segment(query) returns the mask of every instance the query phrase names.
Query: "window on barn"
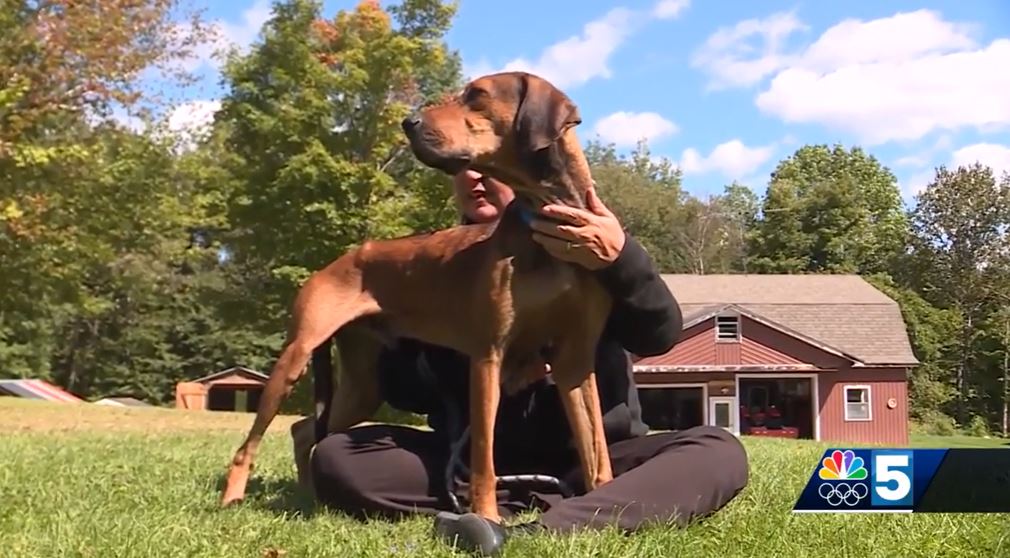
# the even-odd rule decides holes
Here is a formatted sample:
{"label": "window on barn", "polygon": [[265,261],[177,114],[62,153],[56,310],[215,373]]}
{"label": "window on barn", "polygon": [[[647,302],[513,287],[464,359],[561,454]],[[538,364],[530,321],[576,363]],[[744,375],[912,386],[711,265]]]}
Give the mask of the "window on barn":
{"label": "window on barn", "polygon": [[740,323],[739,316],[717,316],[716,321],[716,339],[723,342],[732,341],[739,341],[740,337]]}
{"label": "window on barn", "polygon": [[844,390],[845,404],[844,416],[846,421],[867,421],[871,420],[871,393],[870,386],[845,386]]}

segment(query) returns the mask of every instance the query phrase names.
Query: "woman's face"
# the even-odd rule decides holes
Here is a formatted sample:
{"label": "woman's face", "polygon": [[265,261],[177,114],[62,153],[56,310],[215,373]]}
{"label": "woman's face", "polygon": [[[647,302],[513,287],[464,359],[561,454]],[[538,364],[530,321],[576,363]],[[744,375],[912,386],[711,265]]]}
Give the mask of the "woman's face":
{"label": "woman's face", "polygon": [[514,194],[510,188],[500,181],[471,170],[466,170],[453,176],[453,190],[458,211],[469,220],[476,223],[485,223],[495,221],[504,209],[514,198]]}

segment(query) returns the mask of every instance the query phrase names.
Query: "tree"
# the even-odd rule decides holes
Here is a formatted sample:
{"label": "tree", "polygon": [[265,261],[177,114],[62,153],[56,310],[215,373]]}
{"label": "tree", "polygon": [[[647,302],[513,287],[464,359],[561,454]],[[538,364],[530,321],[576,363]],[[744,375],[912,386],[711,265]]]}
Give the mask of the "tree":
{"label": "tree", "polygon": [[615,214],[629,233],[635,237],[649,253],[658,268],[665,273],[686,269],[687,261],[677,248],[674,237],[685,197],[681,187],[681,173],[667,160],[654,161],[646,143],[641,141],[629,155],[618,155],[613,145],[603,145],[595,141],[589,141],[585,150],[600,197]]}
{"label": "tree", "polygon": [[998,304],[1004,304],[1002,287],[1005,283],[1008,244],[1010,240],[1010,181],[1006,176],[999,184],[991,169],[977,163],[952,170],[939,166],[932,182],[916,198],[916,205],[912,213],[913,236],[910,247],[908,271],[903,275],[905,280],[936,306],[953,310],[963,316],[963,323],[958,335],[958,356],[956,386],[959,393],[958,418],[962,423],[967,419],[969,400],[985,396],[977,390],[986,379],[985,367],[979,362],[977,348],[983,334],[982,325]]}
{"label": "tree", "polygon": [[185,26],[176,21],[177,0],[105,0],[101,2],[77,2],[69,0],[3,0],[0,4],[0,161],[13,160],[19,165],[37,163],[65,151],[45,133],[90,116],[107,116],[113,105],[128,108],[151,96],[141,94],[138,78],[143,71],[160,70],[178,80],[190,77],[177,63],[193,55],[195,48],[210,36],[197,14],[190,14]]}
{"label": "tree", "polygon": [[906,326],[914,354],[921,364],[912,371],[909,379],[910,417],[923,424],[935,424],[946,419],[948,413],[952,411],[950,404],[956,396],[955,379],[951,373],[956,367],[959,358],[957,336],[962,326],[960,314],[954,310],[935,307],[913,290],[899,284],[887,274],[876,274],[865,277],[871,284],[898,303]]}
{"label": "tree", "polygon": [[[6,0],[0,4],[0,285],[0,366],[13,376],[55,376],[53,357],[68,344],[64,336],[68,324],[110,311],[110,301],[94,292],[103,277],[99,270],[134,251],[147,249],[152,242],[151,230],[160,231],[162,220],[145,212],[150,204],[132,205],[136,194],[144,201],[160,198],[145,189],[149,182],[126,183],[104,182],[135,162],[128,159],[146,150],[129,148],[113,124],[98,125],[114,106],[127,107],[154,102],[152,95],[141,95],[139,80],[143,73],[166,68],[189,56],[206,34],[196,16],[184,28],[174,21],[176,2],[168,0],[90,2]],[[160,165],[152,155],[146,162]]]}
{"label": "tree", "polygon": [[452,214],[446,177],[419,164],[410,153],[399,122],[419,105],[432,100],[459,86],[459,59],[445,46],[443,38],[455,9],[448,4],[425,0],[408,0],[385,11],[376,2],[362,1],[353,11],[339,11],[332,20],[322,20],[318,1],[293,0],[274,4],[272,18],[264,25],[263,40],[246,56],[232,56],[225,69],[228,90],[216,123],[226,136],[227,167],[237,183],[227,203],[230,230],[225,241],[233,264],[259,273],[248,276],[246,288],[258,298],[257,313],[276,329],[290,295],[306,276],[365,238],[387,238],[451,224]]}
{"label": "tree", "polygon": [[841,146],[814,145],[802,147],[778,165],[771,177],[752,245],[755,268],[770,272],[849,272],[872,273],[889,271],[904,245],[907,229],[907,222],[895,176],[872,156],[857,147],[846,149]]}

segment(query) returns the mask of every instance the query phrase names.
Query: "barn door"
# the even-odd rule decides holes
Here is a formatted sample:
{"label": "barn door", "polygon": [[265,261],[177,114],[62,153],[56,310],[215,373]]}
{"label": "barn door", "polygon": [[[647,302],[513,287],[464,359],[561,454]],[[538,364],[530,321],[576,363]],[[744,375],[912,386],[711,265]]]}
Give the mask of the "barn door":
{"label": "barn door", "polygon": [[200,383],[192,382],[179,382],[176,388],[176,407],[180,409],[197,410],[202,410],[206,409],[207,391],[206,386]]}

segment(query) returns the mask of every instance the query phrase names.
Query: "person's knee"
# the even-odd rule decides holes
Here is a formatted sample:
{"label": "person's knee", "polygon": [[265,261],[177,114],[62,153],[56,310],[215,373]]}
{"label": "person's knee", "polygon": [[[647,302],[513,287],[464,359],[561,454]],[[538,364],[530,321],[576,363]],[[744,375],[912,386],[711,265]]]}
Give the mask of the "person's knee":
{"label": "person's knee", "polygon": [[726,480],[737,485],[737,489],[741,489],[747,484],[749,476],[749,461],[746,449],[739,437],[723,428],[710,425],[701,425],[686,431],[694,441],[706,447],[711,455],[713,463],[718,463]]}
{"label": "person's knee", "polygon": [[355,474],[356,464],[355,455],[351,450],[352,440],[347,433],[337,433],[328,436],[316,445],[310,460],[315,496],[327,504],[337,504],[351,500],[360,500],[366,490],[360,483],[360,475]]}

